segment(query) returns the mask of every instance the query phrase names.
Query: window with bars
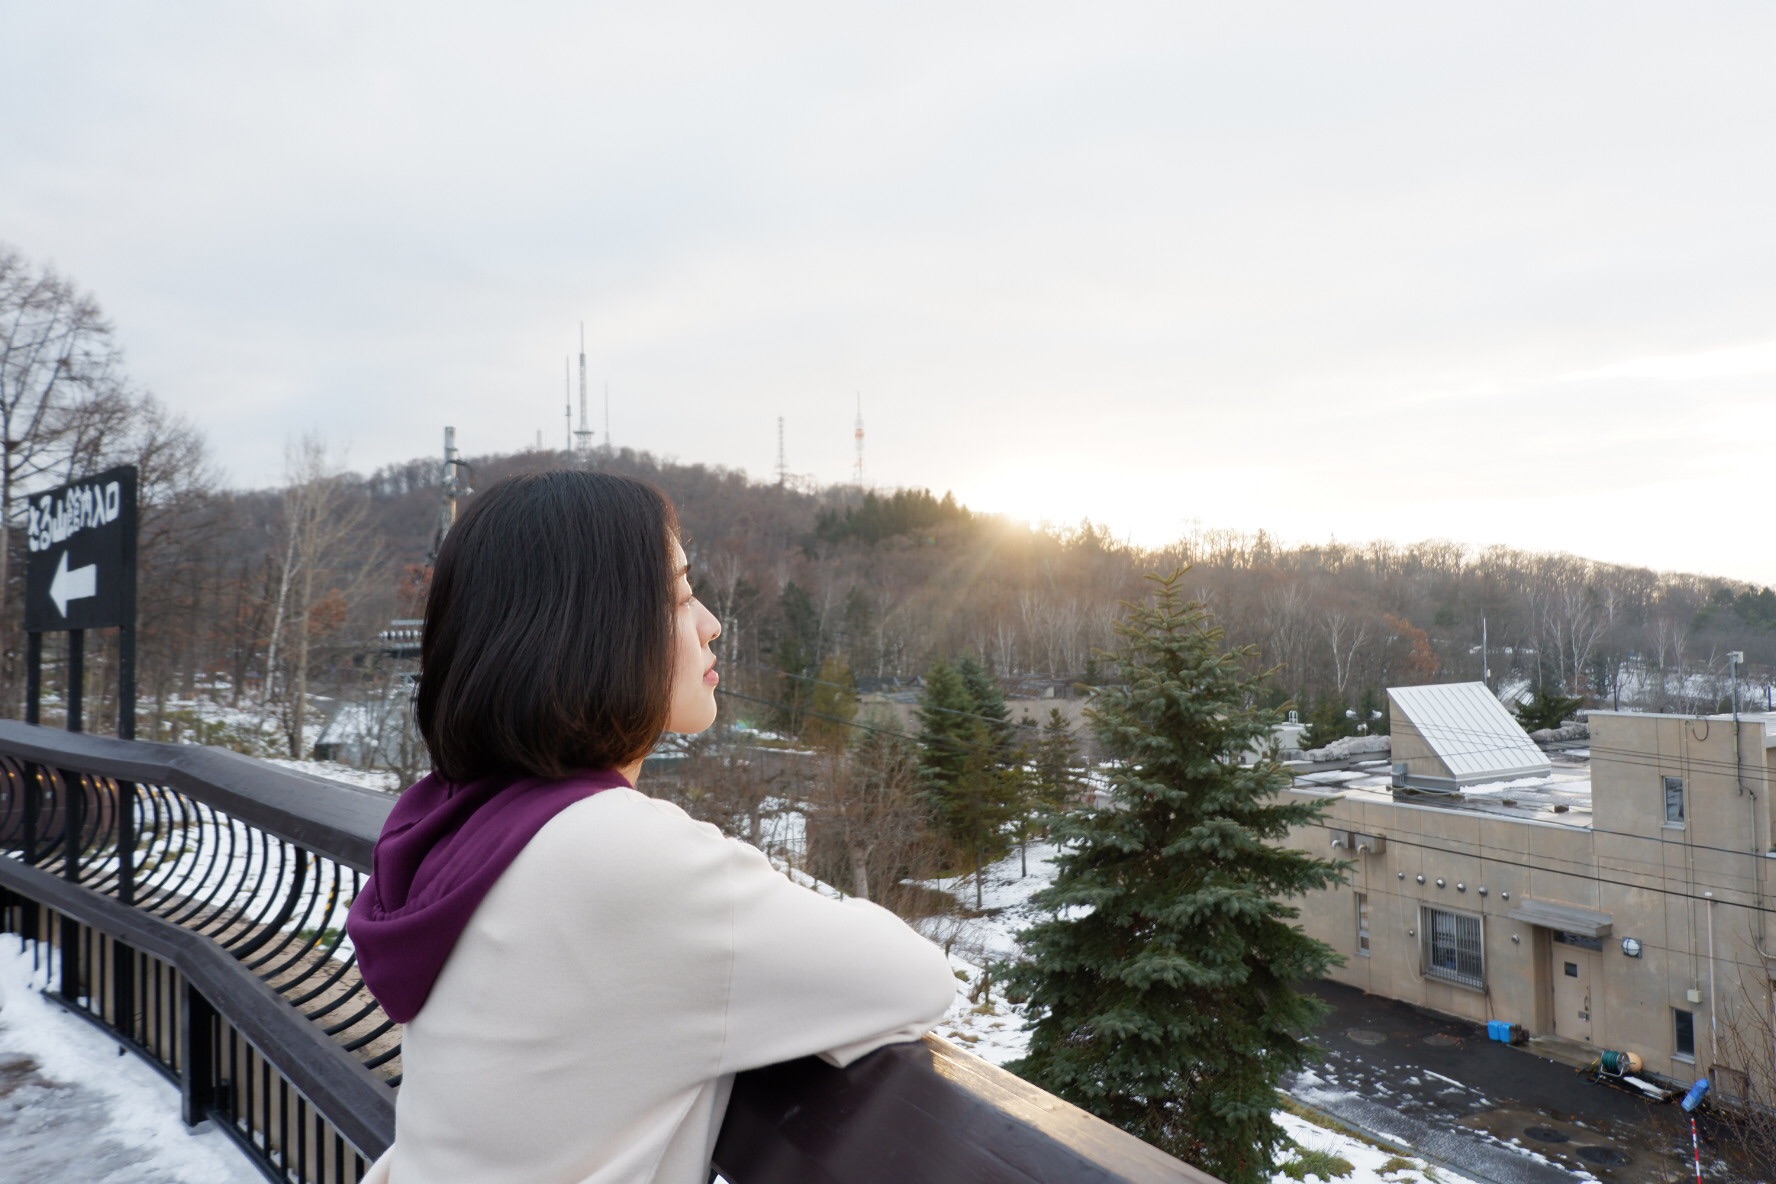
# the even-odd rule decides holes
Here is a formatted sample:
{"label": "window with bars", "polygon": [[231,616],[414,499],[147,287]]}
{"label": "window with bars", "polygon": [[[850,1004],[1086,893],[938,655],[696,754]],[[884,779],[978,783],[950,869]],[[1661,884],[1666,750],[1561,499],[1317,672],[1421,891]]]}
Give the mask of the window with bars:
{"label": "window with bars", "polygon": [[1422,911],[1423,961],[1426,976],[1475,988],[1485,988],[1481,919],[1477,916],[1425,907]]}
{"label": "window with bars", "polygon": [[1357,923],[1357,953],[1361,956],[1367,957],[1371,955],[1370,942],[1370,911],[1368,895],[1358,891],[1355,895]]}

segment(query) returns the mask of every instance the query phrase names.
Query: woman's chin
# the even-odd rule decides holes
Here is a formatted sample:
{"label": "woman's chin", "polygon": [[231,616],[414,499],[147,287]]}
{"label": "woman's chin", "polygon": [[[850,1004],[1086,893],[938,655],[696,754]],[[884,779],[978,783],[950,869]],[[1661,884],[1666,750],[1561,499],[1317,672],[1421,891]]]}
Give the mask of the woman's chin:
{"label": "woman's chin", "polygon": [[702,733],[712,726],[716,720],[718,711],[712,702],[706,709],[694,713],[687,712],[674,716],[666,730],[681,735],[694,735]]}

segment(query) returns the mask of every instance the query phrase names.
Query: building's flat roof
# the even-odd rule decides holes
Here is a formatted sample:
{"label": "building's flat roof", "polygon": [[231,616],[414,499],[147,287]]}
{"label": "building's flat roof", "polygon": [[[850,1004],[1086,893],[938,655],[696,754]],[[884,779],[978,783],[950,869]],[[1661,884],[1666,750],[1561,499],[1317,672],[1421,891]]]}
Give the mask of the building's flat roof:
{"label": "building's flat roof", "polygon": [[1448,769],[1455,781],[1461,785],[1548,774],[1550,762],[1484,683],[1472,682],[1391,688],[1387,692],[1394,706],[1394,731],[1409,730],[1419,735]]}
{"label": "building's flat roof", "polygon": [[1577,827],[1590,828],[1592,819],[1589,750],[1580,749],[1555,754],[1548,773],[1463,786],[1458,793],[1419,792],[1411,796],[1392,787],[1390,763],[1386,760],[1367,762],[1350,769],[1298,775],[1294,787],[1298,791],[1335,793],[1353,800],[1412,804]]}

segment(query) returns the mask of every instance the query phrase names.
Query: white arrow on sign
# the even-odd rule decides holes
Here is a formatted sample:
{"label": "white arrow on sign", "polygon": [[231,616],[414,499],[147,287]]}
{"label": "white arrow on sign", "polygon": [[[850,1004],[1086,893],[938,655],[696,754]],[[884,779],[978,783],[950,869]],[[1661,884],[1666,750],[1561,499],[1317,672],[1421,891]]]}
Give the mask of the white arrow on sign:
{"label": "white arrow on sign", "polygon": [[70,570],[68,566],[68,556],[65,550],[60,557],[58,568],[52,580],[49,592],[61,615],[66,619],[68,602],[95,596],[97,591],[97,564],[90,564]]}

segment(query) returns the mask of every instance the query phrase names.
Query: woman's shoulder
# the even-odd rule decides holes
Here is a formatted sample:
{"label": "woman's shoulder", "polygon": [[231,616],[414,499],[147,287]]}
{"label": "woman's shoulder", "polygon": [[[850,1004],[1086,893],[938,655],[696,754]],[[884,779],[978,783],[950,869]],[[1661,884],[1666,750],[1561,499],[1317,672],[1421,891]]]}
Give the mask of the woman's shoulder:
{"label": "woman's shoulder", "polygon": [[566,807],[540,829],[520,857],[526,864],[550,866],[556,874],[608,876],[614,874],[650,881],[683,873],[731,857],[732,843],[713,825],[694,820],[680,807],[629,788],[607,789]]}

